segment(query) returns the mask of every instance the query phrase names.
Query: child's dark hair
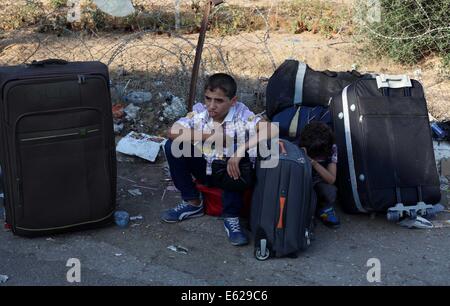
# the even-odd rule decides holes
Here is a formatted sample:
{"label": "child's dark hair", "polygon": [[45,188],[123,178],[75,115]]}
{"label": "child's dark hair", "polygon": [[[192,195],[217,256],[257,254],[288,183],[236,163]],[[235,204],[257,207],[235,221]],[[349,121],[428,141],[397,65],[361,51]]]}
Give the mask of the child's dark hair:
{"label": "child's dark hair", "polygon": [[306,125],[301,134],[300,139],[300,147],[306,147],[308,156],[312,158],[323,157],[327,157],[332,155],[332,147],[335,142],[334,134],[331,129],[328,125],[322,122],[314,121]]}
{"label": "child's dark hair", "polygon": [[208,90],[214,91],[218,88],[222,90],[228,98],[233,99],[236,95],[237,89],[237,85],[234,79],[234,78],[227,74],[223,73],[218,73],[210,76],[207,80],[205,86],[205,91]]}

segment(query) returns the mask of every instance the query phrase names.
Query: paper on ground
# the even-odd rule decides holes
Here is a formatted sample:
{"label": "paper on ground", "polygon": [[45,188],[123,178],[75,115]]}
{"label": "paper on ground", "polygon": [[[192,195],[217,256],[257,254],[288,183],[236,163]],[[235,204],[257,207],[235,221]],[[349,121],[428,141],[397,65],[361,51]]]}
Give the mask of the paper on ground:
{"label": "paper on ground", "polygon": [[164,138],[155,136],[151,136],[143,133],[139,133],[132,131],[119,141],[116,148],[116,151],[125,154],[139,157],[149,161],[154,162],[159,153],[161,146],[165,145],[166,139]]}

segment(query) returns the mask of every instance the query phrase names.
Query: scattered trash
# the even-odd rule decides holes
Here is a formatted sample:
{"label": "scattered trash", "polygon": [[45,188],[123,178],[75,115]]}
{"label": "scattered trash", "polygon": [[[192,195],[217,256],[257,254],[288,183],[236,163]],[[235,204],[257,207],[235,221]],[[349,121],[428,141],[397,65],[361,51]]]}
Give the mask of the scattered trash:
{"label": "scattered trash", "polygon": [[124,127],[123,123],[119,124],[115,124],[114,122],[114,133],[118,133],[117,134],[121,132],[122,131]]}
{"label": "scattered trash", "polygon": [[120,253],[116,253],[115,256],[118,257],[122,256],[124,254]]}
{"label": "scattered trash", "polygon": [[55,239],[51,238],[47,238],[46,241],[57,241]]}
{"label": "scattered trash", "polygon": [[435,215],[442,212],[446,211],[446,209],[443,205],[438,203],[438,204],[433,205],[433,215]]}
{"label": "scattered trash", "polygon": [[117,77],[123,77],[129,75],[129,73],[123,66],[119,66],[117,69],[116,73]]}
{"label": "scattered trash", "polygon": [[162,86],[164,83],[161,81],[157,81],[153,83],[155,84],[153,85],[158,86]]}
{"label": "scattered trash", "polygon": [[432,122],[431,124],[431,128],[433,132],[433,138],[439,141],[445,140],[447,136],[446,132],[443,130],[438,122]]}
{"label": "scattered trash", "polygon": [[437,221],[433,221],[433,224],[434,228],[445,228],[450,227],[450,220],[439,220]]}
{"label": "scattered trash", "polygon": [[124,211],[116,211],[114,215],[114,217],[116,225],[117,225],[122,228],[126,228],[127,227],[130,220],[130,216],[129,216],[128,212]]}
{"label": "scattered trash", "polygon": [[143,216],[141,215],[136,215],[138,216],[134,216],[130,217],[130,221],[132,221],[143,220]]}
{"label": "scattered trash", "polygon": [[164,109],[163,112],[163,116],[169,120],[174,120],[179,118],[187,114],[187,107],[185,102],[184,99],[177,97],[170,93],[167,93],[165,98],[166,102],[163,105]]}
{"label": "scattered trash", "polygon": [[445,141],[440,142],[438,141],[433,140],[433,145],[435,157],[438,168],[440,168],[441,163],[440,165],[441,160],[448,158],[450,158],[450,143]]}
{"label": "scattered trash", "polygon": [[141,196],[142,194],[142,192],[138,189],[131,189],[127,191],[129,192],[127,193],[129,193],[133,196]]}
{"label": "scattered trash", "polygon": [[9,277],[6,275],[0,275],[0,283],[6,283],[8,281]]}
{"label": "scattered trash", "polygon": [[440,190],[444,191],[448,191],[449,189],[449,180],[444,176],[440,176]]}
{"label": "scattered trash", "polygon": [[132,131],[120,140],[116,148],[117,151],[124,154],[136,156],[152,162],[154,162],[159,153],[161,146],[163,146],[166,140],[165,138],[146,135],[148,134],[139,133]]}
{"label": "scattered trash", "polygon": [[185,248],[181,246],[177,246],[171,245],[167,247],[169,249],[175,252],[184,254],[188,254],[188,249]]}
{"label": "scattered trash", "polygon": [[124,101],[128,103],[141,104],[147,103],[151,101],[152,99],[152,94],[149,92],[135,91],[131,91],[124,97]]}
{"label": "scattered trash", "polygon": [[422,71],[421,69],[417,69],[414,71],[414,75],[416,79],[421,79],[422,75]]}
{"label": "scattered trash", "polygon": [[124,111],[126,115],[126,119],[129,120],[133,120],[137,118],[140,107],[136,106],[133,104],[129,104],[124,110]]}
{"label": "scattered trash", "polygon": [[417,218],[412,219],[408,218],[401,221],[400,223],[398,224],[404,227],[410,228],[429,229],[433,228],[433,223],[432,223],[426,219],[419,216],[415,217]]}
{"label": "scattered trash", "polygon": [[112,106],[113,119],[121,119],[124,115],[124,105],[120,103],[118,103]]}
{"label": "scattered trash", "polygon": [[162,202],[164,199],[165,195],[167,191],[178,191],[178,190],[175,186],[171,185],[167,186],[164,190],[161,200]]}
{"label": "scattered trash", "polygon": [[[441,160],[441,175],[447,177],[445,176],[450,176],[450,158],[445,158]],[[448,179],[447,182],[448,184]]]}
{"label": "scattered trash", "polygon": [[136,11],[135,10],[131,1],[129,0],[93,0],[93,1],[97,6],[100,10],[106,13],[115,17],[124,17],[132,14]]}

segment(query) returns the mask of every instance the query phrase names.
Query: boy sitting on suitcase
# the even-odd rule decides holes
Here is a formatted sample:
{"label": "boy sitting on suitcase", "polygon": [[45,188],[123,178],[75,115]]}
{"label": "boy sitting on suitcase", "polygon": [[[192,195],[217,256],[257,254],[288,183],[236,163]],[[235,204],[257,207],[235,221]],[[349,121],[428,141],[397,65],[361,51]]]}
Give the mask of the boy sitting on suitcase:
{"label": "boy sitting on suitcase", "polygon": [[334,134],[328,125],[322,122],[316,121],[307,124],[301,134],[300,144],[305,150],[311,162],[313,170],[313,185],[318,198],[318,204],[317,213],[322,222],[327,226],[335,228],[341,224],[336,214],[334,207],[337,195],[337,189],[334,184],[336,179],[337,149],[334,138]]}
{"label": "boy sitting on suitcase", "polygon": [[[182,202],[177,206],[162,213],[161,218],[164,222],[172,223],[204,215],[204,208],[199,193],[192,179],[192,175],[201,182],[208,182],[208,178],[212,173],[212,162],[224,156],[231,156],[227,163],[227,174],[236,180],[240,177],[239,163],[251,147],[256,157],[256,145],[258,140],[255,140],[261,119],[252,112],[243,104],[237,101],[236,93],[237,87],[235,80],[227,74],[220,73],[210,76],[205,85],[204,104],[200,103],[193,106],[193,111],[174,123],[168,134],[169,139],[165,145],[165,151],[174,185],[181,192]],[[223,214],[225,231],[232,245],[244,245],[248,243],[248,238],[240,226],[239,214],[243,205],[243,193],[224,190],[222,198],[223,204]],[[218,149],[217,144],[230,141],[231,135],[238,135],[240,140],[244,134],[245,141],[241,141],[239,146],[235,146],[236,138],[231,141],[236,154],[228,154],[228,146],[222,150]],[[204,146],[212,140],[216,146]],[[249,130],[253,130],[251,136],[247,138]],[[226,132],[221,128],[226,124]],[[176,152],[180,148],[184,153]]]}

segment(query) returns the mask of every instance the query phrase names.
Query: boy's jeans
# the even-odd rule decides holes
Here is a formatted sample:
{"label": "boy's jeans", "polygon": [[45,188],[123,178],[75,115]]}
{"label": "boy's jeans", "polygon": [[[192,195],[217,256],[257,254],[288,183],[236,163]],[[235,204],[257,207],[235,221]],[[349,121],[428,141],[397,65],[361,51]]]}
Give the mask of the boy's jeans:
{"label": "boy's jeans", "polygon": [[[191,157],[181,156],[179,159],[173,156],[171,147],[173,142],[169,139],[165,145],[165,150],[166,156],[169,166],[172,179],[176,188],[180,190],[182,199],[185,201],[200,199],[200,195],[193,182],[192,175],[199,181],[203,183],[208,183],[209,178],[206,174],[206,160],[202,157],[194,157],[194,148],[192,145],[191,153]],[[224,191],[222,197],[223,210],[222,208],[222,217],[226,218],[231,217],[238,217],[243,204],[243,193],[237,192]]]}

